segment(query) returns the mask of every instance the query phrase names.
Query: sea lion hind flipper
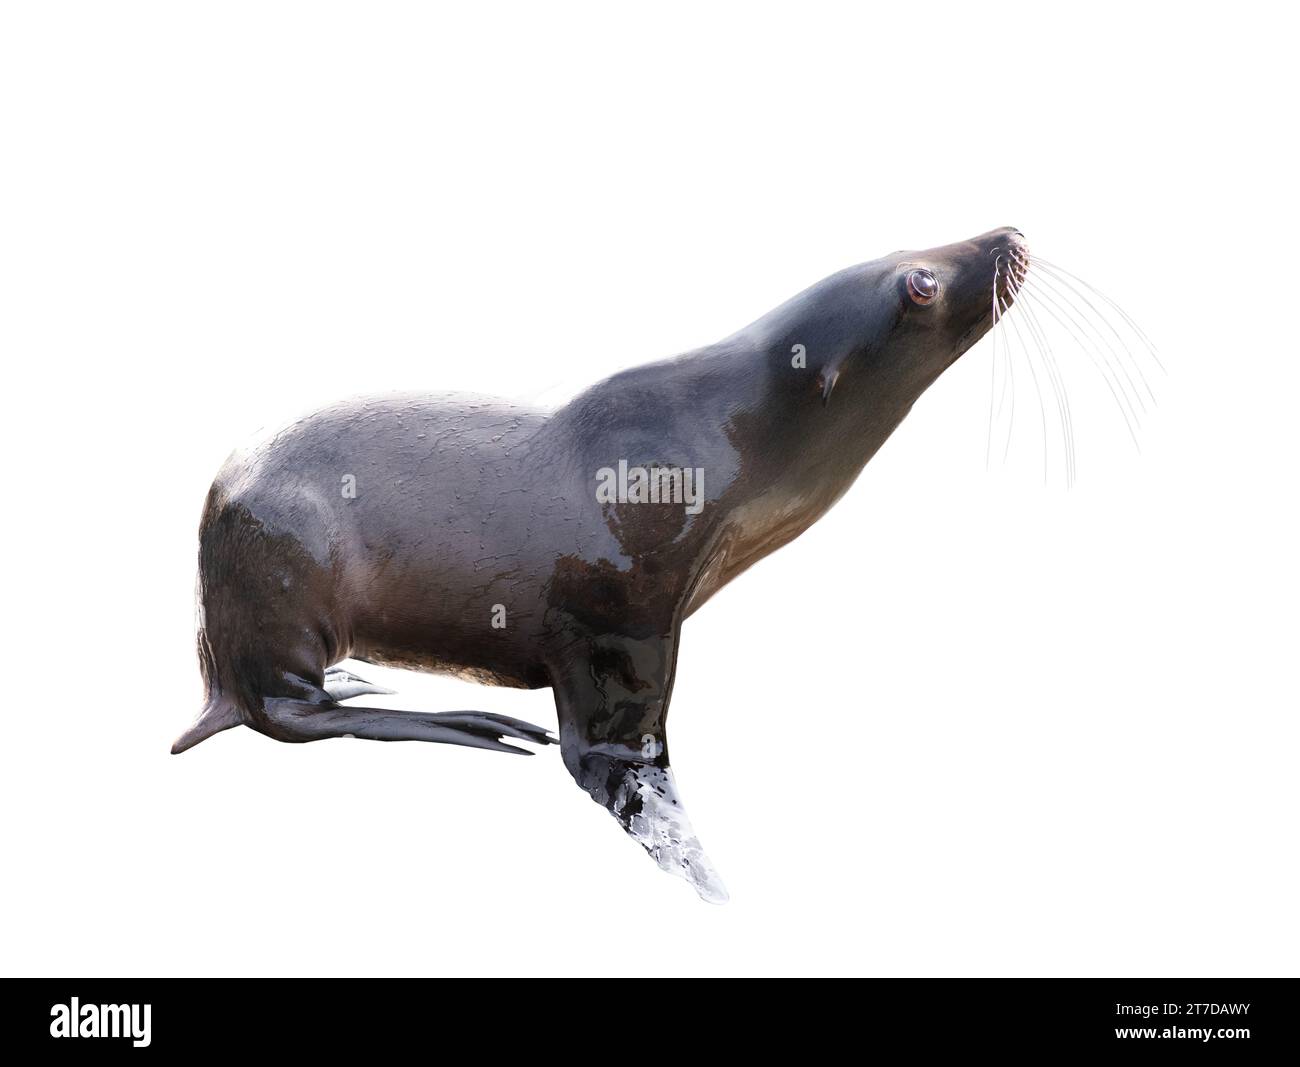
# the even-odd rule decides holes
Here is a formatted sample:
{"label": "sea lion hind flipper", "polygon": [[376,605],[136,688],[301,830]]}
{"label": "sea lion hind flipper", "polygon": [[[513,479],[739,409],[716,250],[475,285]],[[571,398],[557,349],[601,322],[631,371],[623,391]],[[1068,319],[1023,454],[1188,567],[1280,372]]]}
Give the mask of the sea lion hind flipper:
{"label": "sea lion hind flipper", "polygon": [[191,727],[176,740],[171,749],[171,754],[179,754],[217,733],[233,727],[244,721],[237,706],[234,701],[221,695],[209,699]]}
{"label": "sea lion hind flipper", "polygon": [[529,750],[505,743],[502,738],[509,737],[544,745],[554,742],[544,729],[509,717],[471,711],[426,713],[367,707],[343,706],[332,700],[314,701],[291,698],[268,698],[263,703],[262,713],[250,725],[275,739],[290,742],[303,742],[344,737],[383,741],[419,741],[459,745],[527,756],[534,754]]}
{"label": "sea lion hind flipper", "polygon": [[445,725],[456,727],[482,728],[496,731],[504,735],[541,745],[558,744],[558,739],[552,736],[545,728],[507,716],[475,711],[435,713],[433,717]]}
{"label": "sea lion hind flipper", "polygon": [[363,695],[393,695],[396,691],[372,683],[340,667],[329,667],[324,674],[323,687],[333,700],[340,701]]}

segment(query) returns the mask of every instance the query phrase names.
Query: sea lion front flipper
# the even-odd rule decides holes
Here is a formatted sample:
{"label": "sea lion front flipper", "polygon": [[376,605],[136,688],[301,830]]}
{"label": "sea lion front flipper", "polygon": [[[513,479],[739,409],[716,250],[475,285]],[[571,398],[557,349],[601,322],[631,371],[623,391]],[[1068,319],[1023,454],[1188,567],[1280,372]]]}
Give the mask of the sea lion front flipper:
{"label": "sea lion front flipper", "polygon": [[579,785],[618,820],[626,832],[646,850],[661,868],[689,881],[704,901],[726,903],[728,893],[694,832],[679,795],[668,759],[665,722],[675,663],[676,634],[646,639],[607,635],[585,641],[582,653],[555,672],[554,684],[560,727],[560,743],[565,765]]}
{"label": "sea lion front flipper", "polygon": [[586,757],[589,785],[583,785],[620,823],[628,834],[642,846],[661,868],[689,881],[703,900],[713,903],[727,903],[729,895],[719,875],[701,846],[677,791],[672,771],[666,763],[662,766],[633,762],[591,754]]}

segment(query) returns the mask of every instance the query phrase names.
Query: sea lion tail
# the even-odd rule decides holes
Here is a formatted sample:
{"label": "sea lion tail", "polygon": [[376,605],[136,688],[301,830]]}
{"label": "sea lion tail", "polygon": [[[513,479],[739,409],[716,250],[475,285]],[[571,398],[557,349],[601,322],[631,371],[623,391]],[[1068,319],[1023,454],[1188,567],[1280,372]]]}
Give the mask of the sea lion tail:
{"label": "sea lion tail", "polygon": [[222,695],[216,695],[208,701],[191,727],[176,740],[171,749],[172,754],[179,754],[217,733],[241,724],[243,719],[237,706],[233,701]]}

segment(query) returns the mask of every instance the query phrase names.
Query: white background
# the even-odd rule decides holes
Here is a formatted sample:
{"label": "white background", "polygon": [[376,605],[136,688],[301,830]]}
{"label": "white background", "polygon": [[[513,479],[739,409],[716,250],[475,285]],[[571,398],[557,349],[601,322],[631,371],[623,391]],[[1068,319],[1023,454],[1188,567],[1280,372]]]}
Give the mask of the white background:
{"label": "white background", "polygon": [[[0,22],[0,349],[6,370],[4,731],[0,741],[0,968],[14,974],[557,974],[1212,975],[1297,973],[1296,417],[1293,26],[1279,25],[1272,5],[1145,6],[948,5],[924,1],[898,5],[478,5],[471,14],[423,4],[5,4]],[[201,704],[193,647],[196,528],[205,490],[226,455],[259,428],[356,391],[428,388],[555,396],[626,366],[717,340],[830,271],[901,248],[927,248],[1004,225],[1116,298],[1156,341],[1167,368],[1135,449],[1084,354],[1063,337],[1056,348],[1075,397],[1080,479],[1071,491],[1044,450],[1033,393],[1022,391],[1009,458],[985,464],[991,346],[986,339],[933,387],[837,508],[801,539],[743,576],[686,625],[671,720],[675,768],[695,824],[733,895],[718,909],[659,871],[569,779],[554,748],[528,761],[439,746],[335,741],[291,747],[239,728],[176,758],[167,749]],[[412,709],[483,708],[554,725],[551,697],[373,670]]]}

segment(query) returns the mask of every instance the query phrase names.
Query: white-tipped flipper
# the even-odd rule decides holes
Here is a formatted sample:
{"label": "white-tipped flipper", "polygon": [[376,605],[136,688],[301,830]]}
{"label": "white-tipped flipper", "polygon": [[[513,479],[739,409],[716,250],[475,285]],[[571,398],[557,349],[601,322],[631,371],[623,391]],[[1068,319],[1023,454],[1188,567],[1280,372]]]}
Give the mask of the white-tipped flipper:
{"label": "white-tipped flipper", "polygon": [[612,811],[623,823],[629,835],[641,844],[662,869],[686,879],[704,901],[719,904],[728,902],[729,894],[694,832],[677,792],[671,769],[642,765],[628,771],[613,803]]}
{"label": "white-tipped flipper", "polygon": [[323,688],[334,701],[341,701],[354,697],[367,694],[391,695],[396,691],[383,687],[374,685],[344,669],[332,666],[324,672]]}

